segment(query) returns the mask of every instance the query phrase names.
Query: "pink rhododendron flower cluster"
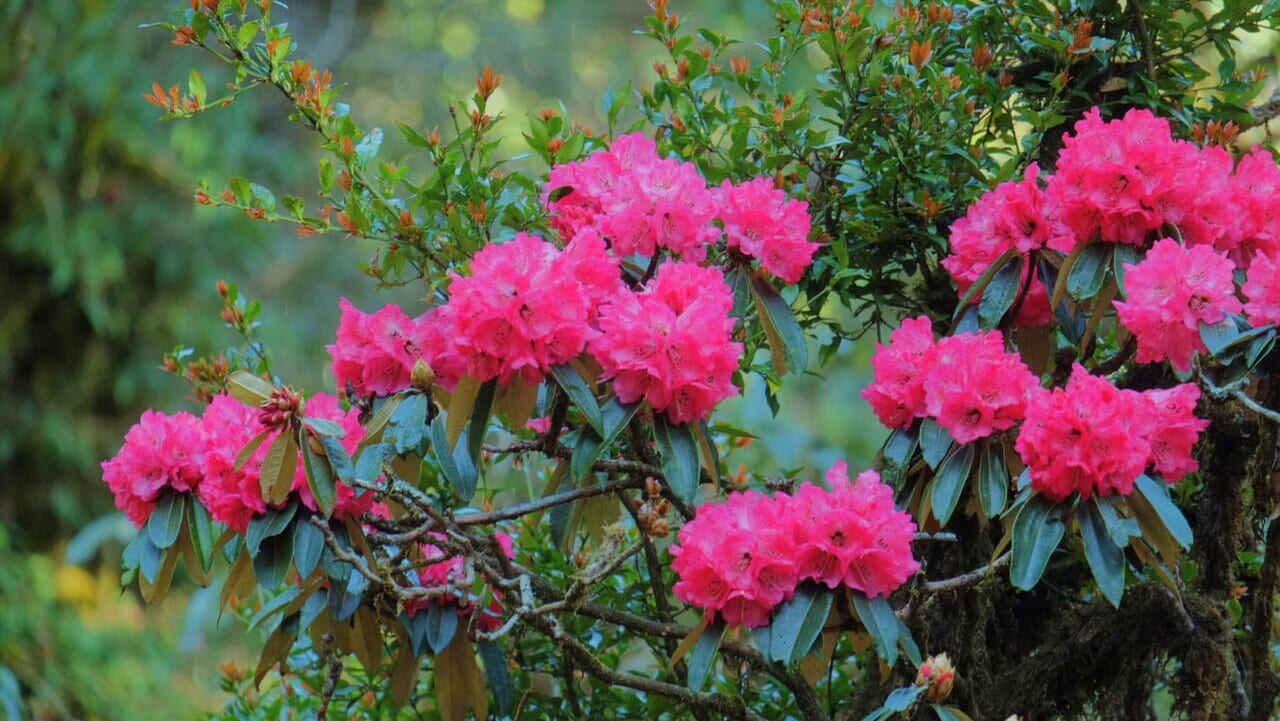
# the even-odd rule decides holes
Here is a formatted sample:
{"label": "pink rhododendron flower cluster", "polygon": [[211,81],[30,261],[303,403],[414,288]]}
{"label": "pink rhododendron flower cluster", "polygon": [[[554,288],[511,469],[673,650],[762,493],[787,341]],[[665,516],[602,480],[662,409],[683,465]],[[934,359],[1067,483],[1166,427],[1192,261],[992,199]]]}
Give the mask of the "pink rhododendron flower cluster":
{"label": "pink rhododendron flower cluster", "polygon": [[672,424],[704,418],[719,401],[736,393],[732,380],[743,346],[731,340],[734,322],[730,315],[732,295],[719,270],[682,262],[668,262],[660,266],[654,277],[640,292],[621,294],[603,309],[599,322],[600,332],[591,342],[590,351],[603,367],[603,378],[612,379],[615,393],[624,404],[644,399],[657,412],[665,411]]}
{"label": "pink rhododendron flower cluster", "polygon": [[469,277],[451,273],[450,301],[439,309],[437,319],[447,340],[446,356],[453,356],[468,375],[482,382],[495,378],[503,385],[518,377],[529,383],[538,383],[552,366],[565,363],[580,354],[596,332],[594,328],[599,302],[623,292],[616,258],[607,254],[599,238],[588,234],[576,239],[563,251],[546,241],[523,232],[507,243],[488,245],[474,256]]}
{"label": "pink rhododendron flower cluster", "polygon": [[425,360],[429,363],[440,352],[443,342],[436,325],[428,313],[411,320],[396,304],[388,304],[374,314],[365,314],[344,297],[340,301],[341,313],[335,343],[325,348],[333,358],[332,370],[340,392],[352,391],[356,396],[385,396],[407,388],[410,384],[411,371],[416,361]]}
{"label": "pink rhododendron flower cluster", "polygon": [[1220,238],[1216,240],[1215,247],[1226,252],[1238,267],[1248,269],[1256,255],[1262,254],[1274,259],[1280,252],[1280,210],[1274,199],[1280,195],[1280,169],[1269,152],[1258,146],[1239,161],[1227,193],[1208,196],[1211,208],[1217,208],[1218,212],[1229,214],[1229,218],[1222,221],[1223,229]]}
{"label": "pink rhododendron flower cluster", "polygon": [[1270,323],[1280,323],[1280,274],[1276,257],[1261,253],[1256,256],[1248,269],[1242,290],[1244,295],[1249,300],[1243,306],[1243,310],[1252,325],[1257,327]]}
{"label": "pink rhododendron flower cluster", "polygon": [[171,416],[148,409],[127,433],[120,451],[112,458],[101,463],[103,478],[115,497],[115,504],[140,529],[155,508],[162,491],[169,490],[183,493],[196,490],[202,479],[201,468],[204,450],[199,419],[189,413],[179,412]]}
{"label": "pink rhododendron flower cluster", "polygon": [[[433,543],[422,543],[419,547],[426,565],[416,571],[418,584],[424,589],[442,592],[432,599],[410,600],[403,602],[404,612],[411,617],[427,609],[432,602],[442,606],[455,605],[463,618],[469,618],[476,608],[475,600],[469,590],[470,585],[462,557],[451,556]],[[489,606],[481,610],[476,622],[478,629],[490,633],[502,625],[502,608],[499,601],[500,595],[495,589]],[[504,554],[509,558],[514,558],[514,542],[511,536],[501,531],[494,531],[494,537]],[[428,536],[438,541],[444,539],[440,533],[432,533]]]}
{"label": "pink rhododendron flower cluster", "polygon": [[[1142,245],[1149,233],[1174,220],[1164,210],[1187,208],[1199,197],[1203,176],[1173,159],[1193,162],[1199,157],[1198,148],[1190,142],[1173,140],[1168,121],[1144,109],[1130,109],[1121,120],[1103,121],[1099,109],[1093,108],[1076,124],[1073,133],[1067,135],[1057,163],[1057,171],[1047,185],[1046,194],[1059,219],[1073,231],[1075,242],[1091,242],[1096,236],[1104,241]],[[1053,246],[1064,253],[1071,250],[1072,244]]]}
{"label": "pink rhododendron flower cluster", "polygon": [[775,187],[772,179],[761,177],[736,185],[727,180],[714,192],[728,247],[760,260],[761,267],[776,277],[789,283],[797,283],[820,245],[807,240],[811,227],[811,220],[804,202],[788,200],[785,193]]}
{"label": "pink rhododendron flower cluster", "polygon": [[1167,482],[1173,482],[1199,466],[1189,454],[1207,422],[1194,416],[1193,410],[1200,391],[1192,384],[1141,393],[1117,388],[1105,378],[1093,376],[1077,363],[1065,388],[1039,392],[1030,402],[1015,447],[1029,469],[1033,488],[1054,501],[1064,501],[1074,492],[1086,499],[1095,493],[1102,496],[1130,494],[1135,480],[1149,468],[1162,474]]}
{"label": "pink rhododendron flower cluster", "polygon": [[766,177],[736,185],[726,180],[719,188],[709,188],[694,164],[659,156],[654,141],[638,133],[619,136],[607,151],[598,151],[579,161],[557,165],[550,172],[544,196],[554,226],[564,238],[572,239],[585,230],[597,232],[618,256],[652,256],[663,248],[689,261],[700,262],[706,258],[708,246],[722,238],[722,231],[712,222],[719,219],[727,246],[760,261],[761,267],[786,282],[796,283],[810,263],[819,244],[807,240],[811,225],[806,202],[790,200]]}
{"label": "pink rhododendron flower cluster", "polygon": [[933,417],[957,442],[966,443],[1012,427],[1023,418],[1025,406],[1032,393],[1039,388],[1038,381],[1018,356],[1005,352],[1003,337],[999,331],[959,334],[934,341],[931,322],[927,317],[905,320],[891,336],[889,346],[878,344],[872,359],[875,380],[861,392],[885,426],[907,428],[918,417]]}
{"label": "pink rhododendron flower cluster", "polygon": [[783,494],[770,497],[751,490],[731,493],[724,503],[702,505],[679,532],[677,545],[672,545],[673,568],[680,577],[672,590],[682,601],[722,617],[728,625],[756,627],[766,624],[774,607],[793,596],[798,583],[809,579],[834,588],[842,585],[874,598],[892,593],[920,568],[910,549],[916,527],[908,514],[895,510],[891,491],[873,471],[864,472],[851,484],[842,461],[826,474],[832,490],[805,483],[794,496]]}
{"label": "pink rhododendron flower cluster", "polygon": [[[573,238],[583,227],[592,227],[610,241],[613,251],[620,256],[638,255],[651,256],[661,247],[695,262],[705,259],[707,244],[717,237],[718,231],[711,222],[714,214],[713,198],[694,164],[658,156],[655,142],[638,132],[617,137],[608,151],[597,152],[580,161],[558,165],[552,169],[546,187],[554,222],[565,238]],[[550,200],[550,194],[560,194],[556,200]]]}
{"label": "pink rhododendron flower cluster", "polygon": [[1127,300],[1114,302],[1120,322],[1133,333],[1138,343],[1137,361],[1145,362],[1169,360],[1178,370],[1189,371],[1194,354],[1207,350],[1200,335],[1200,323],[1212,324],[1222,320],[1227,313],[1238,313],[1243,306],[1235,296],[1232,262],[1208,246],[1184,247],[1173,239],[1164,239],[1157,242],[1138,265],[1126,265],[1125,289]]}
{"label": "pink rhododendron flower cluster", "polygon": [[[950,255],[941,262],[956,282],[958,293],[963,296],[973,284],[993,263],[1007,252],[1013,250],[1023,256],[1022,281],[1033,269],[1028,257],[1031,251],[1046,247],[1059,248],[1070,246],[1074,240],[1071,231],[1046,210],[1045,196],[1038,183],[1039,167],[1033,163],[1027,170],[1023,180],[1005,182],[981,197],[968,211],[965,216],[952,224],[950,232]],[[1043,326],[1051,320],[1048,292],[1040,278],[1033,278],[1016,316],[1015,323],[1025,326]]]}

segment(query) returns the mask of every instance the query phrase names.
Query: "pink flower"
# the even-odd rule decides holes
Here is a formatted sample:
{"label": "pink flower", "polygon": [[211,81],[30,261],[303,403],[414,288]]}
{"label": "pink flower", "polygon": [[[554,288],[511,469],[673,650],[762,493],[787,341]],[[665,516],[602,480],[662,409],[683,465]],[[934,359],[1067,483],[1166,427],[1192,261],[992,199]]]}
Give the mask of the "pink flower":
{"label": "pink flower", "polygon": [[[951,254],[941,262],[956,282],[958,293],[963,296],[978,278],[997,260],[1008,251],[1015,250],[1023,257],[1022,282],[1032,270],[1028,257],[1031,251],[1046,247],[1068,247],[1074,243],[1074,235],[1050,211],[1037,181],[1039,168],[1033,163],[1027,170],[1023,180],[1005,182],[984,195],[970,208],[965,217],[958,220],[951,226],[950,239]],[[1039,278],[1034,278],[1015,318],[1017,325],[1036,326],[1047,324],[1051,318],[1047,291]],[[977,302],[982,297],[979,293],[973,300]]]}
{"label": "pink flower", "polygon": [[734,322],[730,315],[733,297],[719,270],[682,262],[668,262],[661,265],[655,276],[640,293],[624,293],[603,309],[599,321],[600,332],[590,343],[590,352],[601,364],[606,379],[611,379],[619,401],[627,403],[645,399],[653,410],[666,413],[672,423],[683,423],[705,417],[719,401],[738,392],[732,381],[743,346],[731,340]]}
{"label": "pink flower", "polygon": [[933,365],[935,346],[931,322],[927,316],[905,319],[892,334],[888,345],[877,344],[871,360],[875,380],[860,393],[871,406],[883,425],[889,428],[908,428],[915,418],[925,416],[925,374]]}
{"label": "pink flower", "polygon": [[534,236],[521,233],[508,243],[488,245],[473,257],[470,277],[451,273],[450,298],[436,318],[448,340],[447,352],[469,375],[482,382],[496,377],[502,385],[518,377],[531,384],[539,382],[551,366],[565,363],[580,354],[597,331],[592,327],[600,301],[619,290],[618,260],[606,254],[598,237],[582,234],[564,251]]}
{"label": "pink flower", "polygon": [[[238,470],[234,461],[250,441],[266,428],[259,423],[255,410],[226,395],[213,398],[200,421],[205,451],[201,472],[205,479],[200,486],[200,497],[212,518],[241,533],[245,533],[251,520],[265,513],[269,506],[264,500],[260,480],[260,470],[271,444],[279,434],[268,437]],[[340,441],[348,454],[353,454],[364,434],[364,429],[359,423],[357,410],[342,411],[337,397],[326,394],[316,394],[306,402],[305,417],[337,421],[347,434]],[[373,506],[373,493],[365,493],[357,498],[353,488],[336,479],[335,517],[358,516]],[[305,507],[313,512],[319,510],[307,481],[301,451],[295,458],[291,490]]]}
{"label": "pink flower", "polygon": [[1032,396],[1015,447],[1029,469],[1032,487],[1051,500],[1062,502],[1076,491],[1085,499],[1096,493],[1102,496],[1129,494],[1137,477],[1145,470],[1152,457],[1151,439],[1156,424],[1150,399],[1138,392],[1118,389],[1106,379],[1091,375],[1077,363],[1065,388],[1040,391]]}
{"label": "pink flower", "polygon": [[1243,309],[1251,324],[1256,327],[1271,323],[1280,323],[1280,274],[1277,267],[1277,261],[1265,253],[1258,253],[1249,265],[1242,293],[1248,298],[1248,302],[1243,305]]}
{"label": "pink flower", "polygon": [[1198,470],[1198,463],[1191,455],[1192,450],[1199,438],[1199,434],[1209,425],[1209,421],[1194,416],[1195,406],[1200,397],[1199,388],[1190,382],[1167,389],[1151,390],[1144,392],[1153,409],[1153,428],[1150,439],[1151,451],[1150,465],[1170,484],[1177,482],[1188,473]]}
{"label": "pink flower", "polygon": [[1280,195],[1280,169],[1269,152],[1259,146],[1240,160],[1231,179],[1230,193],[1210,195],[1221,212],[1232,213],[1232,223],[1217,241],[1215,247],[1226,252],[1237,266],[1247,269],[1254,258],[1260,254],[1273,258],[1280,254],[1280,210],[1274,199]]}
{"label": "pink flower", "polygon": [[715,239],[718,232],[711,222],[714,212],[713,199],[695,165],[658,156],[654,141],[637,132],[617,137],[609,150],[594,153],[584,160],[558,165],[550,172],[544,197],[554,226],[567,239],[588,228],[595,230],[607,241],[618,256],[640,255],[651,256],[663,247],[694,262],[705,259],[707,244]]}
{"label": "pink flower", "polygon": [[1206,350],[1198,329],[1201,323],[1212,324],[1222,320],[1229,313],[1239,313],[1242,307],[1235,295],[1232,263],[1225,257],[1204,245],[1186,248],[1171,239],[1164,239],[1157,242],[1138,265],[1126,264],[1125,290],[1128,301],[1114,303],[1120,322],[1133,333],[1138,342],[1137,361],[1142,362],[1158,362],[1168,359],[1179,371],[1189,371],[1194,354]]}
{"label": "pink flower", "polygon": [[[442,606],[455,605],[464,620],[473,614],[479,600],[470,590],[463,559],[456,555],[451,556],[433,543],[422,543],[419,547],[426,565],[416,571],[418,583],[421,588],[442,592],[433,599],[410,600],[403,603],[404,612],[411,617],[427,609],[432,602]],[[482,610],[477,620],[478,629],[491,633],[502,625],[502,608],[499,602],[500,594],[494,589],[489,606]],[[507,558],[514,558],[514,543],[512,537],[501,531],[494,531],[494,537]],[[444,540],[444,535],[434,532],[428,535],[434,540]]]}
{"label": "pink flower", "polygon": [[798,581],[794,538],[787,523],[779,523],[784,503],[749,490],[731,493],[723,503],[703,505],[697,509],[695,517],[680,529],[677,544],[669,547],[674,560],[671,566],[680,578],[673,587],[674,594],[684,602],[713,614],[719,613],[730,626],[758,627],[767,624],[772,608],[793,595]]}
{"label": "pink flower", "polygon": [[807,202],[788,200],[785,193],[775,187],[772,179],[761,177],[736,185],[727,180],[714,192],[719,218],[723,224],[728,246],[759,260],[764,270],[789,283],[797,283],[820,244],[808,241],[811,224]]}
{"label": "pink flower", "polygon": [[244,448],[264,428],[259,424],[257,411],[226,394],[216,396],[206,408],[201,419],[204,445],[207,449],[201,471],[205,479],[200,488],[200,498],[213,519],[243,534],[253,518],[266,512],[268,506],[262,497],[259,469],[269,444],[263,443],[255,454],[239,470],[235,466],[236,459]]}
{"label": "pink flower", "polygon": [[103,478],[115,496],[115,504],[139,529],[148,520],[162,492],[170,490],[180,493],[195,491],[201,480],[200,468],[204,451],[200,436],[199,422],[191,413],[179,412],[171,416],[148,409],[126,434],[122,447],[114,457],[101,463]]}
{"label": "pink flower", "polygon": [[[1169,158],[1184,157],[1195,147],[1172,138],[1168,122],[1144,109],[1130,109],[1122,119],[1104,122],[1098,109],[1094,108],[1075,124],[1074,135],[1066,134],[1055,174],[1045,189],[1048,203],[1073,233],[1075,242],[1090,242],[1096,238],[1103,241],[1142,245],[1149,233],[1160,229],[1166,221],[1171,221],[1161,209],[1168,207],[1183,207],[1197,197],[1200,179]],[[1050,246],[1065,253],[1071,251],[1072,243]]]}
{"label": "pink flower", "polygon": [[442,346],[443,340],[427,316],[411,320],[397,305],[388,304],[372,315],[363,313],[343,297],[340,301],[341,314],[335,343],[325,347],[333,358],[332,369],[341,393],[349,389],[358,396],[388,395],[409,387],[412,367],[419,358],[430,364]]}
{"label": "pink flower", "polygon": [[1018,356],[1004,351],[1003,336],[998,330],[986,333],[968,333],[942,338],[934,350],[923,384],[925,395],[925,414],[934,418],[959,443],[964,444],[1009,428],[1022,420],[1027,402],[1034,391],[1039,390],[1039,382]]}
{"label": "pink flower", "polygon": [[883,483],[875,471],[864,471],[851,485],[844,461],[839,461],[827,472],[826,479],[831,487],[829,491],[808,483],[801,486],[786,507],[785,519],[791,526],[796,545],[798,576],[802,579],[812,579],[834,588],[842,585],[861,592],[870,598],[889,595],[920,569],[913,556],[911,546],[916,528],[909,514],[895,509],[892,489]]}

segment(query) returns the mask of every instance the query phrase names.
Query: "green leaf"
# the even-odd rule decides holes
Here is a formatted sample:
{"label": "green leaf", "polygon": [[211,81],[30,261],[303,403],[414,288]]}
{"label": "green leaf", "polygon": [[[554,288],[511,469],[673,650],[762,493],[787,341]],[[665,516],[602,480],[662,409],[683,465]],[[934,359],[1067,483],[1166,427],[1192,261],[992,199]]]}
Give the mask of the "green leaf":
{"label": "green leaf", "polygon": [[206,573],[211,570],[216,542],[214,525],[208,511],[199,501],[187,503],[187,525],[191,538],[193,548],[200,562],[201,567]]}
{"label": "green leaf", "polygon": [[298,449],[293,429],[284,429],[269,447],[260,471],[260,483],[263,500],[270,505],[280,504],[287,498],[296,474],[297,454]]}
{"label": "green leaf", "polygon": [[999,257],[981,274],[961,297],[952,318],[952,325],[955,326],[957,322],[964,313],[969,310],[973,298],[984,292],[995,276],[1012,258],[1018,255],[1018,250],[1010,249]]}
{"label": "green leaf", "polygon": [[974,721],[970,716],[954,706],[946,706],[939,704],[932,704],[931,706],[940,721]]}
{"label": "green leaf", "polygon": [[856,613],[874,642],[878,656],[891,667],[895,665],[898,658],[898,635],[900,627],[899,622],[892,608],[885,597],[869,599],[860,591],[849,591]]}
{"label": "green leaf", "polygon": [[[425,394],[414,393],[404,397],[403,401],[396,405],[388,420],[384,438],[398,457],[418,450],[428,432],[427,419],[430,401]],[[438,419],[433,425],[439,425]]]}
{"label": "green leaf", "polygon": [[458,496],[465,502],[470,502],[475,493],[478,480],[478,471],[467,450],[467,435],[470,431],[465,431],[459,441],[457,448],[451,448],[446,437],[446,428],[447,414],[442,413],[430,426],[433,448],[442,471]]}
{"label": "green leaf", "polygon": [[335,171],[331,161],[326,158],[320,161],[319,180],[322,191],[326,194],[332,193],[335,181]]}
{"label": "green leaf", "polygon": [[723,619],[719,618],[708,625],[697,641],[688,659],[688,671],[687,684],[689,689],[696,692],[700,691],[711,673],[718,648],[727,629]]}
{"label": "green leaf", "polygon": [[484,667],[485,674],[490,688],[494,694],[496,715],[501,718],[510,717],[515,707],[515,690],[508,666],[508,657],[494,641],[477,640],[476,647]]}
{"label": "green leaf", "polygon": [[775,370],[781,375],[789,370],[796,375],[804,374],[807,364],[807,345],[803,332],[790,306],[766,279],[755,275],[751,280],[751,288],[771,352]]}
{"label": "green leaf", "polygon": [[402,122],[397,122],[398,127],[405,140],[409,145],[420,148],[430,148],[431,146],[427,139],[416,130],[407,124]]}
{"label": "green leaf", "polygon": [[622,404],[615,398],[610,399],[601,406],[602,421],[606,431],[606,437],[600,440],[590,428],[582,428],[574,448],[569,470],[573,479],[579,481],[587,477],[593,465],[607,449],[611,447],[621,433],[628,425],[640,407],[641,403]]}
{"label": "green leaf", "polygon": [[497,382],[496,378],[481,385],[471,412],[467,436],[468,442],[466,446],[473,464],[478,463],[484,438],[488,428],[488,420],[491,413],[496,392]]}
{"label": "green leaf", "polygon": [[196,70],[192,69],[189,74],[189,79],[188,83],[189,91],[192,96],[200,106],[204,106],[206,101],[207,96],[206,85],[200,73]]}
{"label": "green leaf", "polygon": [[1011,583],[1020,590],[1029,590],[1034,587],[1043,574],[1053,553],[1063,538],[1065,531],[1061,518],[1062,510],[1060,506],[1039,495],[1035,495],[1020,509],[1014,521],[1012,533]]}
{"label": "green leaf", "polygon": [[918,431],[914,428],[905,430],[899,428],[895,428],[885,443],[882,453],[883,464],[882,475],[886,482],[895,487],[899,487],[909,469],[911,460],[919,443]]}
{"label": "green leaf", "polygon": [[1094,242],[1088,245],[1079,255],[1069,271],[1066,282],[1066,290],[1074,298],[1081,300],[1092,298],[1101,291],[1110,268],[1111,254],[1114,246],[1109,243]]}
{"label": "green leaf", "polygon": [[698,448],[688,424],[672,425],[663,413],[654,413],[654,435],[662,461],[663,473],[670,488],[679,497],[687,503],[691,503],[697,491],[700,477],[700,466]]}
{"label": "green leaf", "polygon": [[294,586],[267,601],[250,620],[247,626],[248,630],[253,630],[276,614],[282,611],[294,601],[302,592],[302,588]]}
{"label": "green leaf", "polygon": [[1009,472],[1004,459],[1000,442],[996,439],[987,439],[982,446],[982,453],[979,460],[978,488],[980,504],[984,514],[989,518],[995,518],[1003,512],[1006,505],[1010,482]]}
{"label": "green leaf", "polygon": [[303,418],[304,425],[314,431],[318,437],[329,436],[340,439],[345,437],[346,432],[342,425],[335,421],[323,418]]}
{"label": "green leaf", "polygon": [[585,428],[578,433],[571,457],[570,464],[570,470],[571,476],[575,482],[580,482],[588,478],[592,473],[593,466],[603,449],[603,445],[599,437],[589,428]]}
{"label": "green leaf", "polygon": [[974,455],[974,444],[966,444],[956,448],[940,465],[931,483],[931,497],[932,512],[940,525],[945,526],[949,521],[959,501],[973,465]]}
{"label": "green leaf", "polygon": [[978,315],[981,328],[990,329],[997,327],[1004,316],[1013,305],[1021,286],[1024,261],[1022,255],[1017,255],[1001,266],[983,292],[979,305]]}
{"label": "green leaf", "polygon": [[274,391],[272,384],[245,370],[238,370],[231,374],[227,381],[227,389],[232,396],[246,405],[257,408],[268,400]]}
{"label": "green leaf", "polygon": [[294,527],[293,542],[293,560],[295,568],[303,580],[307,579],[318,566],[326,547],[322,531],[314,526],[307,517],[300,517]]}
{"label": "green leaf", "polygon": [[913,685],[894,689],[888,696],[882,707],[893,712],[903,712],[910,708],[916,702],[927,687],[925,686]]}
{"label": "green leaf", "polygon": [[567,363],[561,365],[553,366],[549,369],[556,381],[582,413],[585,419],[599,437],[603,437],[605,433],[603,419],[598,401],[587,383],[572,365]]}
{"label": "green leaf", "polygon": [[1189,548],[1193,540],[1193,533],[1185,517],[1169,495],[1165,486],[1146,474],[1141,474],[1135,482],[1134,491],[1148,501],[1165,527],[1181,547]]}
{"label": "green leaf", "polygon": [[253,560],[254,572],[260,586],[265,589],[274,589],[283,584],[288,578],[288,571],[291,565],[293,549],[292,534],[282,533],[263,540]]}
{"label": "green leaf", "polygon": [[954,442],[948,431],[937,423],[933,418],[925,418],[921,423],[919,431],[919,443],[925,460],[931,469],[937,469],[939,464],[947,454]]}
{"label": "green leaf", "polygon": [[433,652],[438,653],[445,649],[452,640],[459,626],[458,611],[455,605],[442,605],[435,603],[429,603],[426,612],[425,640],[428,646]]}
{"label": "green leaf", "polygon": [[298,511],[298,504],[295,500],[281,509],[269,508],[265,513],[250,520],[245,535],[246,550],[251,557],[256,555],[263,540],[279,534],[285,530]]}
{"label": "green leaf", "polygon": [[[318,510],[327,519],[332,515],[335,507],[337,491],[334,473],[327,458],[317,453],[312,447],[311,442],[303,443],[303,456],[305,472],[309,488],[314,498]],[[348,457],[347,462],[351,463]]]}
{"label": "green leaf", "polygon": [[771,636],[770,659],[790,665],[797,665],[808,653],[821,633],[829,615],[834,598],[833,593],[828,589],[811,582],[804,582],[797,588],[793,597],[778,607],[771,622]]}
{"label": "green leaf", "polygon": [[262,431],[252,438],[249,442],[238,454],[235,460],[235,470],[240,471],[263,443],[274,431],[269,429]]}
{"label": "green leaf", "polygon": [[182,528],[184,518],[186,501],[185,495],[172,491],[163,493],[147,522],[146,531],[157,548],[164,550],[174,545]]}
{"label": "green leaf", "polygon": [[481,391],[482,383],[471,376],[464,375],[456,384],[448,405],[445,437],[450,448],[454,447],[472,415]]}
{"label": "green leaf", "polygon": [[1125,584],[1125,561],[1123,551],[1111,538],[1096,496],[1081,505],[1079,520],[1085,555],[1094,577],[1104,597],[1115,607],[1119,607]]}
{"label": "green leaf", "polygon": [[1117,244],[1114,249],[1112,264],[1114,277],[1117,279],[1117,283],[1120,288],[1125,288],[1126,271],[1125,265],[1136,265],[1139,261],[1137,250],[1135,246],[1127,244]]}

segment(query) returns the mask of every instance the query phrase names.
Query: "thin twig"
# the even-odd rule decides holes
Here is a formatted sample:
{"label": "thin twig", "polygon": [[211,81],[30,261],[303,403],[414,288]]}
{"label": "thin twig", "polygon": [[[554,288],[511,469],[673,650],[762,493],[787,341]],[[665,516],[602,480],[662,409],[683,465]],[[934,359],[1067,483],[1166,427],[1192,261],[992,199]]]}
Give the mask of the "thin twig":
{"label": "thin twig", "polygon": [[1011,554],[1007,552],[989,564],[978,568],[955,577],[934,581],[926,581],[922,586],[923,590],[932,593],[953,590],[975,584],[990,575],[1007,565],[1011,559]]}

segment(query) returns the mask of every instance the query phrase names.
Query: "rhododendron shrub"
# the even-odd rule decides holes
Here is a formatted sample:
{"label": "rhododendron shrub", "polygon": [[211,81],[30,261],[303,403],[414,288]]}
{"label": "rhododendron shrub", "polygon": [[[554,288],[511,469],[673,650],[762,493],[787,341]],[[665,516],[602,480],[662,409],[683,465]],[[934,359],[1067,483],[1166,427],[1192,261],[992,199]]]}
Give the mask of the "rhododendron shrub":
{"label": "rhododendron shrub", "polygon": [[[150,601],[163,593],[180,558],[196,583],[209,583],[227,561],[221,601],[268,634],[251,678],[228,680],[244,710],[292,685],[288,710],[323,718],[331,708],[372,718],[868,718],[1149,718],[1158,689],[1190,718],[1268,718],[1280,685],[1272,657],[1280,560],[1271,469],[1277,393],[1274,193],[1280,173],[1270,155],[1232,146],[1258,77],[1225,77],[1212,104],[1187,97],[1201,48],[1228,46],[1221,28],[1259,27],[1278,12],[1150,3],[1104,19],[1094,5],[769,2],[777,28],[765,43],[742,43],[709,27],[693,34],[667,0],[654,0],[644,31],[662,50],[650,83],[608,95],[596,130],[547,109],[510,134],[491,102],[504,79],[486,66],[446,134],[399,125],[411,156],[381,159],[380,132],[361,128],[329,74],[298,58],[286,27],[270,23],[270,3],[188,2],[171,29],[178,44],[211,48],[236,71],[226,101],[259,84],[278,88],[328,153],[319,167],[320,203],[276,195],[240,177],[196,200],[297,227],[302,236],[339,232],[379,244],[363,273],[418,300],[367,312],[338,299],[328,388],[293,391],[256,333],[259,313],[225,285],[221,317],[244,344],[185,366],[185,350],[165,356],[165,367],[189,381],[202,410],[144,414],[102,476],[139,533],[125,553],[126,574]],[[884,428],[867,428],[853,407],[822,419],[831,444],[889,436],[852,481],[842,460],[818,484],[766,453],[743,462],[752,430],[736,427],[725,400],[762,393],[784,423],[797,424],[794,376],[838,373],[851,364],[842,344],[875,331],[870,382],[860,395]],[[148,100],[178,118],[219,105],[195,73],[186,93],[154,88]],[[794,80],[800,60],[822,65],[812,93]],[[847,397],[836,383],[811,396]]]}

